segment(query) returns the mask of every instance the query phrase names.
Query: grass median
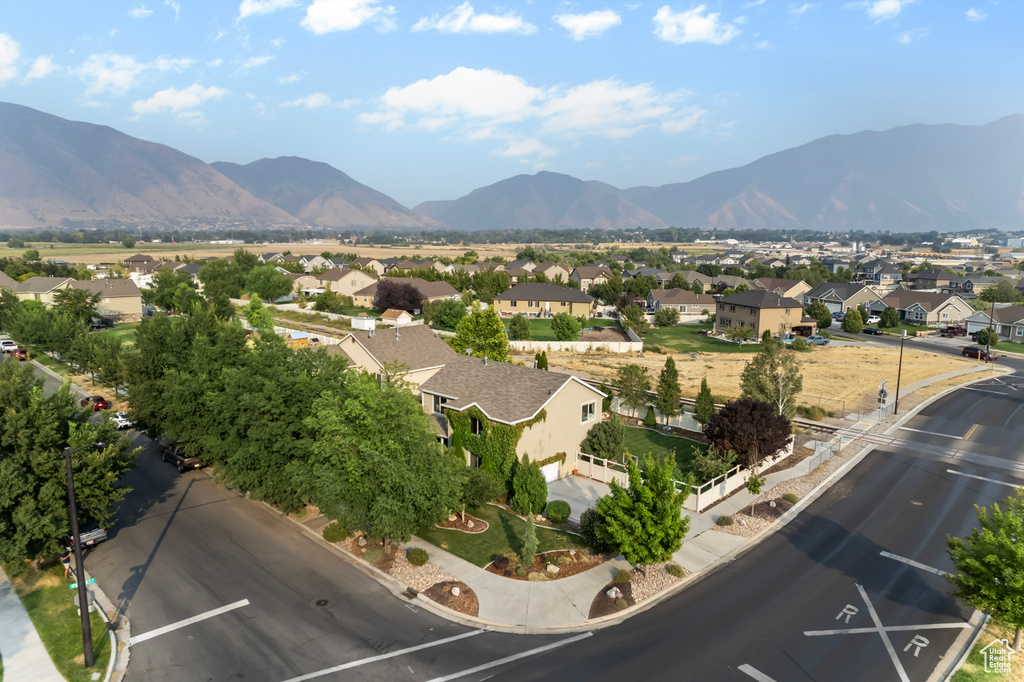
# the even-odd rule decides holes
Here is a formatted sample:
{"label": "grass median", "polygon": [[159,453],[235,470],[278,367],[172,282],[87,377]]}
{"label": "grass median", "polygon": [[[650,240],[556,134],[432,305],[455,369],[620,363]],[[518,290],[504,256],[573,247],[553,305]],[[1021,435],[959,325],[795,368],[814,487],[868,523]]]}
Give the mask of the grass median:
{"label": "grass median", "polygon": [[81,620],[74,602],[75,593],[68,588],[72,581],[63,578],[63,569],[58,564],[34,573],[30,571],[11,577],[11,581],[55,665],[64,678],[70,682],[92,682],[92,673],[99,672],[101,677],[108,663],[110,652],[110,640],[105,623],[97,612],[90,614],[95,662],[92,668],[85,668],[82,644]]}

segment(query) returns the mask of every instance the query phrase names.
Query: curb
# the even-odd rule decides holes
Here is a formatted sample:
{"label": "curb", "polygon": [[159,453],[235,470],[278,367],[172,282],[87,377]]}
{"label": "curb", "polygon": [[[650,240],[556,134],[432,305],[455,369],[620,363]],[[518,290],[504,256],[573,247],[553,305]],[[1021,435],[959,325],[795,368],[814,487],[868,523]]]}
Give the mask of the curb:
{"label": "curb", "polygon": [[[126,616],[122,616],[119,620],[118,627],[114,628],[109,613],[117,613],[117,610],[98,584],[94,583],[93,588],[88,590],[94,595],[98,613],[107,626],[107,631],[110,639],[111,651],[103,682],[110,682],[115,674],[120,674],[119,680],[125,674],[130,656],[127,643],[130,639],[130,625]],[[86,581],[93,578],[87,570],[83,571]],[[122,638],[118,638],[118,631],[122,633]],[[119,646],[121,642],[125,643],[124,647]]]}
{"label": "curb", "polygon": [[63,384],[66,380],[70,385],[72,390],[77,392],[82,397],[86,397],[90,394],[73,382],[69,377],[65,377],[34,360],[30,360],[32,364],[54,379]]}
{"label": "curb", "polygon": [[941,670],[943,663],[942,658],[926,682],[942,682],[951,678],[963,665],[973,647],[980,637],[988,621],[989,617],[976,609],[970,621],[972,628],[963,630],[954,641],[947,653],[961,647],[961,653],[950,661],[945,670]]}

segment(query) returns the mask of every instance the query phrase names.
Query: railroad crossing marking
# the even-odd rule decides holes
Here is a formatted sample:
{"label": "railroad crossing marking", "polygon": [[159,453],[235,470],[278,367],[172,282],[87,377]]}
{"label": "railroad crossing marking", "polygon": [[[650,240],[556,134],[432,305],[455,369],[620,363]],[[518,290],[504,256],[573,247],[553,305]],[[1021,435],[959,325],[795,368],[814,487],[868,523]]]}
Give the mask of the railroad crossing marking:
{"label": "railroad crossing marking", "polygon": [[[902,682],[910,682],[909,678],[899,659],[888,633],[918,630],[951,629],[965,629],[971,627],[969,623],[939,623],[896,626],[884,626],[863,586],[856,584],[858,590],[873,624],[872,627],[853,628],[813,631],[804,631],[805,636],[843,635],[850,634],[878,634],[884,645]],[[916,633],[904,649],[905,653],[914,647],[914,656],[917,657],[921,649],[928,645],[930,640]],[[857,608],[847,604],[836,619]]]}
{"label": "railroad crossing marking", "polygon": [[966,473],[950,469],[947,469],[946,472],[956,475],[979,480],[1020,489],[1022,485],[985,477]]}

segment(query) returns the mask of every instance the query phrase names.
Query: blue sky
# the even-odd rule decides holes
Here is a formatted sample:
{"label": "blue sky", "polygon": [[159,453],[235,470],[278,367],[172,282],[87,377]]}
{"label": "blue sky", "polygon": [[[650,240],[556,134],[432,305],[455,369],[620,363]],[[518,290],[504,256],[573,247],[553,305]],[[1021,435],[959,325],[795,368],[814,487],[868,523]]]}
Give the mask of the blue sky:
{"label": "blue sky", "polygon": [[65,118],[107,125],[137,137],[166,144],[204,160],[247,163],[260,158],[293,155],[326,162],[411,208],[423,200],[455,198],[513,175],[548,170],[625,187],[685,181],[828,135],[922,123],[982,124],[1024,109],[1024,11],[1021,0],[927,0],[676,2],[530,2],[520,3],[345,0],[207,0],[87,1],[6,0],[0,13],[0,100],[23,104]]}

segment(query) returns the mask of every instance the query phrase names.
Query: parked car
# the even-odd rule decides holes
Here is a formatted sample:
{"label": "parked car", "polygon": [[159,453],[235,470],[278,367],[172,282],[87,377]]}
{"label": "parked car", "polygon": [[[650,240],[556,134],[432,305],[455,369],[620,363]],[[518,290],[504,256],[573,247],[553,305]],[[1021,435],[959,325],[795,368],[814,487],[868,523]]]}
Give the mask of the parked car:
{"label": "parked car", "polygon": [[18,347],[14,352],[14,356],[20,361],[24,361],[28,360],[29,354],[27,349],[22,347]]}
{"label": "parked car", "polygon": [[79,402],[82,407],[92,406],[93,411],[105,410],[110,408],[109,402],[101,396],[95,395],[84,398]]}
{"label": "parked car", "polygon": [[118,412],[112,417],[112,421],[117,429],[122,429],[129,428],[132,424],[131,420],[127,412]]}
{"label": "parked car", "polygon": [[202,468],[203,464],[198,458],[188,456],[184,451],[184,442],[180,442],[161,445],[161,456],[163,461],[171,463],[175,465],[180,473],[184,473],[186,470]]}
{"label": "parked car", "polygon": [[872,335],[882,335],[883,331],[876,327],[865,327],[862,329],[862,333]]}
{"label": "parked car", "polygon": [[976,346],[967,346],[962,351],[962,356],[987,361],[995,361],[999,357],[985,348]]}
{"label": "parked car", "polygon": [[13,340],[8,339],[0,340],[0,349],[5,353],[13,352],[17,350],[18,346]]}
{"label": "parked car", "polygon": [[[967,331],[965,327],[961,325],[951,325],[940,331],[940,336],[951,338],[955,336],[967,336]],[[975,339],[971,339],[976,341],[976,336]]]}
{"label": "parked car", "polygon": [[880,323],[881,319],[880,316],[874,315],[869,315],[865,321],[866,324],[874,325]]}
{"label": "parked car", "polygon": [[812,344],[819,345],[829,345],[830,339],[820,335],[812,335],[806,339],[807,342]]}
{"label": "parked car", "polygon": [[[82,546],[85,547],[91,546],[107,540],[108,536],[106,529],[97,527],[93,525],[88,525],[86,530],[82,530],[79,534]],[[69,537],[68,546],[73,548],[73,537]]]}
{"label": "parked car", "polygon": [[833,320],[842,322],[845,317],[845,314],[841,312],[833,312],[831,316]]}

